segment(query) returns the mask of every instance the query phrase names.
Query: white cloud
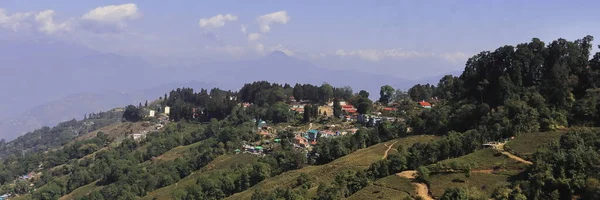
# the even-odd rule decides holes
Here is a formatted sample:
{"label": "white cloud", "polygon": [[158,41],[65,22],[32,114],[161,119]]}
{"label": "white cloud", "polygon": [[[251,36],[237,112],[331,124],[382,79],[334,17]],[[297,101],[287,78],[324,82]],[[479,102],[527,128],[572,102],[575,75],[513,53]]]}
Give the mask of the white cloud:
{"label": "white cloud", "polygon": [[55,23],[54,20],[54,16],[55,12],[52,10],[46,10],[41,12],[40,12],[35,16],[35,20],[39,23],[40,27],[38,29],[43,32],[47,34],[52,34],[58,31],[69,31],[71,26],[69,22]]}
{"label": "white cloud", "polygon": [[247,35],[247,39],[250,41],[254,41],[258,40],[263,36],[259,33],[251,33]]}
{"label": "white cloud", "polygon": [[294,52],[289,49],[285,48],[283,45],[279,44],[277,46],[273,47],[271,51],[279,51],[283,52],[289,56],[294,56],[295,54]]}
{"label": "white cloud", "polygon": [[414,51],[405,51],[401,49],[387,49],[379,50],[375,49],[353,50],[349,51],[341,49],[337,50],[335,54],[342,57],[351,56],[358,57],[365,60],[374,61],[378,61],[382,59],[391,58],[407,58],[422,57],[431,56],[434,54],[428,53],[422,53]]}
{"label": "white cloud", "polygon": [[32,25],[30,24],[29,24],[27,20],[35,13],[31,12],[28,12],[14,13],[10,15],[7,13],[5,9],[0,8],[0,27],[2,28],[9,29],[15,32],[20,30],[22,28],[26,28],[30,26]]}
{"label": "white cloud", "polygon": [[142,15],[138,12],[138,8],[136,4],[130,3],[128,4],[116,5],[112,5],[100,7],[95,8],[82,16],[82,19],[86,20],[90,20],[94,21],[112,23],[121,23],[126,20],[136,19]]}
{"label": "white cloud", "polygon": [[257,44],[256,46],[256,50],[260,53],[264,53],[264,45],[262,44]]}
{"label": "white cloud", "polygon": [[246,34],[247,32],[247,26],[244,24],[242,24],[240,30],[243,34]]}
{"label": "white cloud", "polygon": [[286,11],[277,11],[279,12],[275,12],[263,15],[258,17],[256,20],[260,27],[261,32],[265,33],[270,32],[271,26],[273,24],[287,24],[290,19],[290,17],[288,16]]}
{"label": "white cloud", "polygon": [[445,53],[441,54],[441,57],[446,60],[453,63],[463,63],[467,61],[469,57],[473,54],[469,54],[462,52],[454,52],[450,53]]}
{"label": "white cloud", "polygon": [[88,12],[81,17],[78,24],[82,28],[93,32],[102,33],[116,33],[123,32],[127,25],[127,21],[139,18],[142,14],[138,9],[137,5],[132,3],[128,3],[130,4],[113,5],[98,7]]}
{"label": "white cloud", "polygon": [[217,15],[210,18],[203,18],[199,20],[199,25],[201,28],[205,28],[209,29],[218,28],[224,26],[226,22],[231,21],[235,21],[239,18],[237,16],[229,14],[224,15],[220,14]]}

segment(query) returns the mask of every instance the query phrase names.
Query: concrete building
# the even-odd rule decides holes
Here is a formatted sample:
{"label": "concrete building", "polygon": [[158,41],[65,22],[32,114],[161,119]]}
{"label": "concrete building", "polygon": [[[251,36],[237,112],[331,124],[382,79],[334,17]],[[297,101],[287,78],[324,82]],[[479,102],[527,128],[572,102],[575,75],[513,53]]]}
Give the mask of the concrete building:
{"label": "concrete building", "polygon": [[165,114],[170,114],[170,107],[169,106],[165,106],[164,111]]}

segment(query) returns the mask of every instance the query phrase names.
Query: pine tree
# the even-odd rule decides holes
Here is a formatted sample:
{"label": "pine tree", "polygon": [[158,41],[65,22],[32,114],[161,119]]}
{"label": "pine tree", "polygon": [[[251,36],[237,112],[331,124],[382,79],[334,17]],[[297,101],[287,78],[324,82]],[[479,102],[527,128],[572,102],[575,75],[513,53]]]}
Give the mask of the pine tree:
{"label": "pine tree", "polygon": [[148,101],[146,99],[145,104],[144,108],[145,106],[147,109],[148,105]]}

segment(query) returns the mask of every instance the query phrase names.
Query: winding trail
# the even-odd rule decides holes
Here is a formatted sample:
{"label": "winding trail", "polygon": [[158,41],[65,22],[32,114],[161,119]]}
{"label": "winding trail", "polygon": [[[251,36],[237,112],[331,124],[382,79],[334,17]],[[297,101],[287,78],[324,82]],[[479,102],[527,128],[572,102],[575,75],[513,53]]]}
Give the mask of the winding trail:
{"label": "winding trail", "polygon": [[530,161],[528,161],[511,153],[507,151],[505,151],[504,146],[505,143],[500,143],[502,144],[498,144],[496,147],[501,153],[507,156],[512,159],[526,164],[530,165],[534,164]]}
{"label": "winding trail", "polygon": [[390,146],[386,146],[388,145],[386,144],[383,145],[388,147],[388,148],[385,152],[383,158],[382,156],[382,160],[387,158],[388,154],[388,153],[394,145],[394,144],[398,142],[399,141],[397,141],[393,142]]}
{"label": "winding trail", "polygon": [[[419,197],[424,200],[435,200],[429,194],[429,190],[426,184],[422,183],[412,182],[412,183],[415,187],[416,192]],[[417,172],[414,170],[408,170],[395,174],[398,176],[412,180],[413,180],[416,178]]]}

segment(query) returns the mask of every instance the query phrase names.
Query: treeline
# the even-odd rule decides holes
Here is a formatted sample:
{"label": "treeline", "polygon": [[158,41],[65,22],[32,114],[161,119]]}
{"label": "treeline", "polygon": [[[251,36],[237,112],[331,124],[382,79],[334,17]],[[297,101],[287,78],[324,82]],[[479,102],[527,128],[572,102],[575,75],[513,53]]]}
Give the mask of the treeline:
{"label": "treeline", "polygon": [[462,132],[496,120],[495,124],[484,129],[493,132],[490,141],[524,132],[553,130],[571,125],[599,125],[598,105],[600,97],[596,87],[600,85],[600,54],[597,53],[589,60],[593,37],[587,36],[582,39],[571,41],[559,39],[547,45],[535,37],[531,42],[512,46],[504,46],[492,52],[486,51],[471,57],[466,64],[465,70],[460,77],[447,76],[441,79],[437,86],[417,85],[409,90],[409,95],[414,100],[428,99],[433,96],[444,99],[429,112],[425,112],[411,124],[416,130],[431,133],[444,134],[450,131]]}

